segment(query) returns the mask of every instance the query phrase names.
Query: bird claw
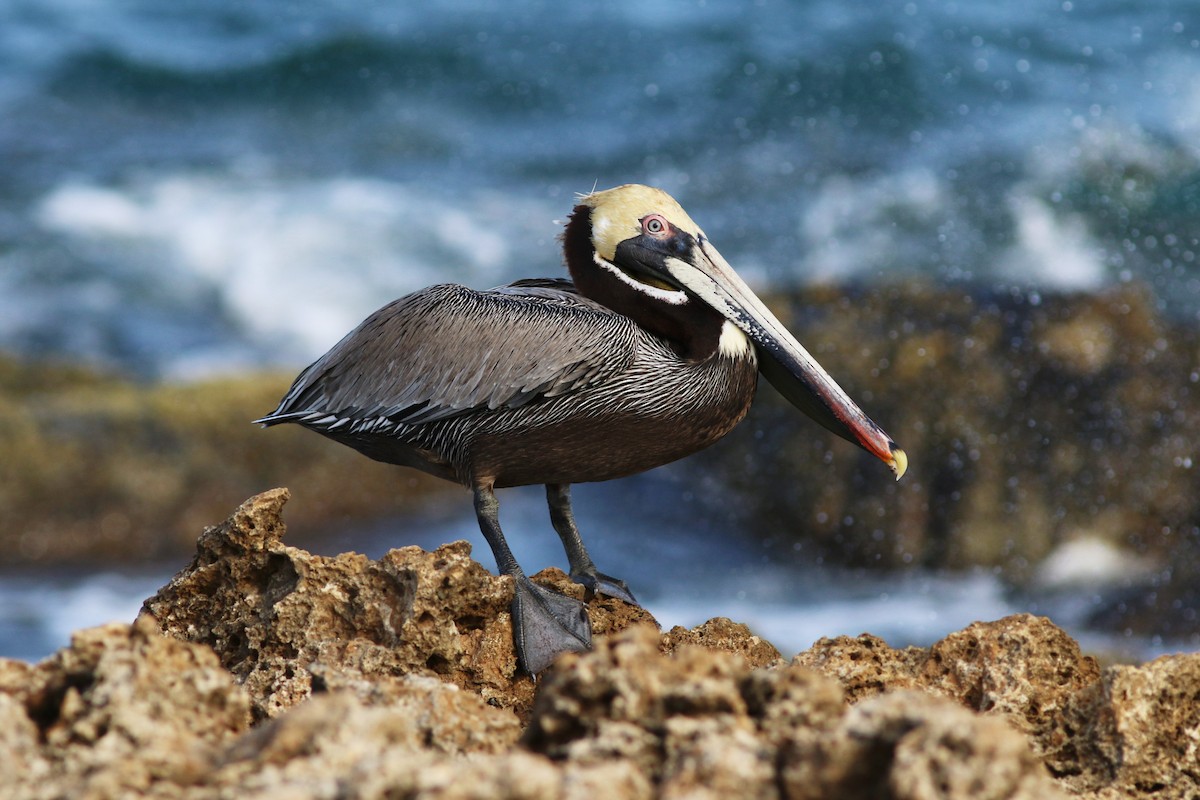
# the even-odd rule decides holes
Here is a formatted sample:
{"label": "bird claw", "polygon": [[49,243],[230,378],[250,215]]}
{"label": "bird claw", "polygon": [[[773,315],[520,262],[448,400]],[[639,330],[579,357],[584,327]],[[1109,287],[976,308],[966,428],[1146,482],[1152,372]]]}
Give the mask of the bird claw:
{"label": "bird claw", "polygon": [[519,664],[526,671],[535,676],[546,668],[560,655],[567,652],[582,652],[591,648],[591,624],[584,604],[574,599],[539,586],[523,577],[516,580],[512,610],[514,636]]}
{"label": "bird claw", "polygon": [[625,581],[596,571],[588,573],[580,573],[572,572],[569,577],[574,582],[585,587],[589,600],[593,595],[598,594],[618,599],[641,608]]}

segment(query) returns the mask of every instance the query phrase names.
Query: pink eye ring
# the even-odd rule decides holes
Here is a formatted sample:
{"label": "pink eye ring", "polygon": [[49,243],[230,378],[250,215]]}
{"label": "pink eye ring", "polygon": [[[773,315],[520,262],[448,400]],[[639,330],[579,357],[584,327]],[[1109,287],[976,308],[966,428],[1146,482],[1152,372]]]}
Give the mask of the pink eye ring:
{"label": "pink eye ring", "polygon": [[659,238],[669,235],[670,231],[670,226],[666,219],[660,215],[656,214],[651,214],[642,219],[642,228],[644,233]]}

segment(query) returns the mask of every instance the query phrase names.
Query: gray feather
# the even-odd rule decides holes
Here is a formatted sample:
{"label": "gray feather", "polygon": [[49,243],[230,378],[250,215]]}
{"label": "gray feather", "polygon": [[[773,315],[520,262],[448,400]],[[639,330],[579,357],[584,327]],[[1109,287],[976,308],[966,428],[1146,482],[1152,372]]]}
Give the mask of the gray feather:
{"label": "gray feather", "polygon": [[543,398],[553,398],[593,386],[627,369],[642,335],[631,320],[576,294],[570,282],[558,280],[528,280],[484,292],[453,284],[433,286],[394,301],[373,314],[298,377],[276,411],[259,421],[268,424],[317,418],[326,426],[334,420],[387,420],[393,423],[416,424],[455,417],[475,410],[516,408]]}

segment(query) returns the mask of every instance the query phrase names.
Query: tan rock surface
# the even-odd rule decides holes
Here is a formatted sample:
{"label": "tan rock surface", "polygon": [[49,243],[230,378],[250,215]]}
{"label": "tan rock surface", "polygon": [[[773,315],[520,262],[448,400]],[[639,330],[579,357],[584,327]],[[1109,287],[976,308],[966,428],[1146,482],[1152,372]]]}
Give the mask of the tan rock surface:
{"label": "tan rock surface", "polygon": [[17,797],[117,797],[159,794],[161,789],[190,785],[203,774],[217,749],[250,727],[250,702],[245,692],[221,666],[212,650],[163,637],[153,626],[144,622],[132,625],[113,624],[76,633],[70,646],[26,673],[24,684],[18,687],[7,681],[7,691],[0,695],[0,763],[6,765],[5,776],[16,776]]}
{"label": "tan rock surface", "polygon": [[915,688],[943,695],[972,710],[1005,717],[1008,722],[1030,738],[1036,752],[1054,765],[1054,756],[1072,736],[1063,729],[1065,708],[1074,694],[1096,682],[1101,674],[1094,658],[1082,654],[1077,643],[1047,619],[1028,615],[1016,615],[993,622],[975,623],[949,635],[929,648],[892,649],[875,636],[818,640],[809,651],[797,655],[794,663],[811,666],[839,680],[852,701],[900,688]]}
{"label": "tan rock surface", "polygon": [[[328,684],[414,674],[441,677],[475,694],[496,708],[512,709],[523,717],[532,703],[535,684],[528,676],[517,674],[509,611],[513,591],[509,578],[493,576],[470,557],[470,544],[460,541],[426,552],[413,546],[392,550],[376,562],[354,552],[326,558],[284,545],[281,511],[290,494],[283,488],[258,495],[242,505],[226,522],[206,530],[200,537],[196,558],[143,607],[167,635],[211,646],[253,697],[255,718],[273,717],[311,695],[315,676]],[[627,625],[632,619],[651,619],[646,612],[611,599],[595,598],[589,606],[597,634]],[[544,585],[583,598],[582,588],[570,582],[560,570],[554,569],[533,576]]]}
{"label": "tan rock surface", "polygon": [[[1065,634],[1043,618],[1020,616],[969,626],[929,648],[894,649],[872,636],[823,640],[789,662],[742,625],[723,619],[661,635],[645,612],[607,599],[588,604],[599,635],[593,652],[564,656],[538,683],[515,674],[507,611],[512,585],[473,562],[462,542],[429,553],[405,547],[374,561],[352,554],[322,558],[282,544],[284,490],[254,497],[200,538],[196,559],[147,604],[138,622],[80,631],[69,647],[36,666],[0,660],[0,798],[643,798],[884,799],[1193,798],[1200,796],[1200,655],[1167,657],[1142,666],[1099,667]],[[556,570],[539,578],[561,590],[570,583]]]}

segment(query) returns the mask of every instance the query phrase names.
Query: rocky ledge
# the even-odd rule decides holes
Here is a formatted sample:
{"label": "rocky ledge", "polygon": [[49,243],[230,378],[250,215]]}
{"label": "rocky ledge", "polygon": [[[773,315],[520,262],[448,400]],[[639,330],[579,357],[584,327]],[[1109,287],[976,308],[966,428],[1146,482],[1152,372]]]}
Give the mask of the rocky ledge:
{"label": "rocky ledge", "polygon": [[[194,560],[154,597],[132,625],[114,624],[77,633],[70,646],[37,665],[0,659],[0,796],[8,798],[649,798],[654,797],[737,798],[1193,798],[1200,795],[1200,655],[1166,656],[1146,665],[1101,667],[1046,619],[1022,615],[970,626],[927,648],[893,649],[872,635],[823,640],[789,660],[741,625],[718,618],[694,629],[660,633],[647,613],[612,600],[594,599],[588,604],[598,640],[594,652],[563,657],[538,683],[516,673],[509,619],[510,581],[490,575],[459,541],[431,552],[402,547],[374,562],[355,553],[325,558],[282,544],[285,490],[274,490],[249,499],[224,523],[203,533]],[[561,591],[579,592],[555,569],[534,578]]]}

